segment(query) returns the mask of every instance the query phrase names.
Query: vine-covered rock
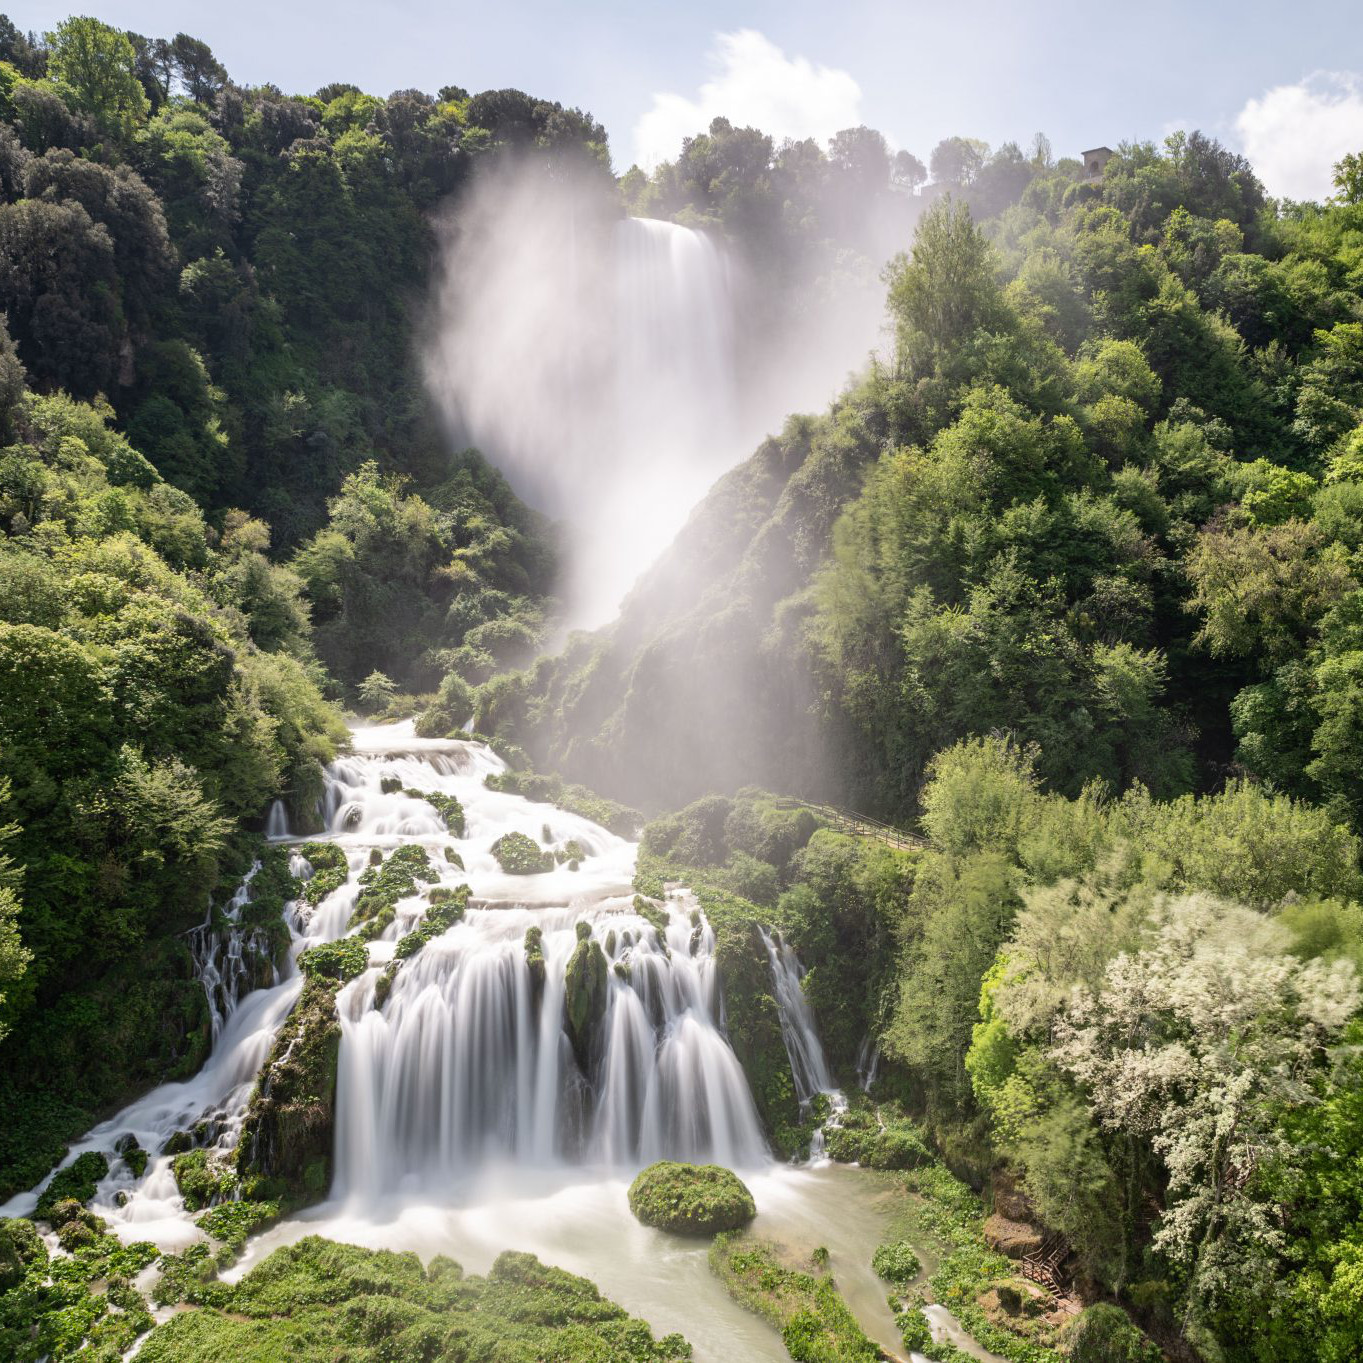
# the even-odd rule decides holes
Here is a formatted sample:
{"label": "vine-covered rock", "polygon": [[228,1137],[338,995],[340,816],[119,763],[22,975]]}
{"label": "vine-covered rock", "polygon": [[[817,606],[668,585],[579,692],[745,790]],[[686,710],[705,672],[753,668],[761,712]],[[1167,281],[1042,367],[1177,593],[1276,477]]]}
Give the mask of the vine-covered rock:
{"label": "vine-covered rock", "polygon": [[628,1195],[631,1211],[642,1224],[677,1233],[707,1235],[739,1229],[753,1219],[756,1213],[755,1203],[746,1185],[731,1171],[716,1165],[695,1165],[661,1160],[642,1171],[631,1185]]}

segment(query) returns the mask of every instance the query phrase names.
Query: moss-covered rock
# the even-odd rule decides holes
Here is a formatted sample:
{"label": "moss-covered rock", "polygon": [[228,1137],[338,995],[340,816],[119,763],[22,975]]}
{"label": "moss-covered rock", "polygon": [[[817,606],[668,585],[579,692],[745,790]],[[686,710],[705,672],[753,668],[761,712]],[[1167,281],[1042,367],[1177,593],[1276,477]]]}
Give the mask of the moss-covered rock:
{"label": "moss-covered rock", "polygon": [[299,956],[299,966],[306,977],[331,980],[343,983],[355,978],[368,968],[369,958],[367,944],[357,937],[344,937],[308,949]]}
{"label": "moss-covered rock", "polygon": [[577,928],[578,942],[567,964],[565,976],[565,1012],[568,1035],[578,1062],[584,1073],[588,1072],[597,1050],[600,1024],[604,1016],[608,998],[608,963],[599,943],[592,939],[590,925],[580,921]]}
{"label": "moss-covered rock", "polygon": [[197,1149],[175,1156],[172,1162],[172,1173],[188,1211],[199,1211],[232,1195],[236,1191],[237,1177],[224,1158],[206,1149]]}
{"label": "moss-covered rock", "polygon": [[752,1220],[756,1213],[755,1203],[749,1190],[733,1172],[716,1165],[697,1165],[660,1161],[643,1170],[631,1185],[628,1195],[631,1211],[643,1224],[676,1233],[706,1235],[739,1229]]}
{"label": "moss-covered rock", "polygon": [[313,874],[303,883],[302,896],[308,904],[315,907],[326,897],[345,883],[349,875],[349,861],[343,850],[334,843],[322,842],[310,842],[297,849],[299,853],[309,864]]}
{"label": "moss-covered rock", "polygon": [[402,960],[408,958],[425,946],[427,942],[441,935],[463,918],[471,890],[466,884],[457,888],[439,887],[431,892],[431,903],[424,919],[414,930],[400,939],[395,949],[395,959]]}
{"label": "moss-covered rock", "polygon": [[831,1159],[844,1163],[854,1163],[877,1170],[904,1170],[918,1167],[933,1161],[933,1156],[923,1132],[894,1103],[886,1103],[877,1108],[855,1108],[841,1115],[836,1126],[828,1126],[825,1131],[826,1150]]}
{"label": "moss-covered rock", "polygon": [[372,861],[359,878],[360,891],[351,919],[351,926],[358,928],[357,936],[366,941],[379,937],[394,920],[395,905],[402,899],[415,894],[420,883],[433,883],[438,879],[426,849],[418,844],[404,844],[393,851],[386,860]]}
{"label": "moss-covered rock", "polygon": [[94,1197],[97,1185],[109,1173],[109,1161],[103,1153],[87,1151],[66,1167],[57,1171],[39,1197],[34,1213],[36,1220],[48,1220],[56,1204],[71,1198],[82,1204]]}
{"label": "moss-covered rock", "polygon": [[280,1031],[251,1098],[235,1157],[235,1167],[246,1195],[254,1200],[278,1200],[287,1211],[323,1197],[330,1183],[334,1128],[335,1091],[341,1032],[334,1000],[340,982],[314,976],[306,979],[299,1000]]}
{"label": "moss-covered rock", "polygon": [[511,832],[500,837],[493,843],[491,851],[504,873],[516,875],[531,875],[553,870],[555,863],[552,853],[543,851],[535,841],[526,835],[518,832]]}
{"label": "moss-covered rock", "polygon": [[542,945],[542,930],[537,926],[533,925],[526,930],[524,941],[525,956],[536,995],[542,990],[545,978],[546,965]]}
{"label": "moss-covered rock", "polygon": [[141,1146],[134,1134],[128,1132],[115,1143],[115,1150],[135,1178],[141,1178],[148,1163],[148,1153]]}
{"label": "moss-covered rock", "polygon": [[456,837],[462,838],[465,834],[465,815],[461,802],[454,796],[437,792],[427,792],[407,787],[403,792],[411,798],[422,800],[434,807],[443,819],[449,832]]}
{"label": "moss-covered rock", "polygon": [[40,1267],[47,1262],[48,1254],[47,1247],[32,1222],[22,1218],[0,1219],[0,1293],[7,1292],[19,1284],[32,1266]]}

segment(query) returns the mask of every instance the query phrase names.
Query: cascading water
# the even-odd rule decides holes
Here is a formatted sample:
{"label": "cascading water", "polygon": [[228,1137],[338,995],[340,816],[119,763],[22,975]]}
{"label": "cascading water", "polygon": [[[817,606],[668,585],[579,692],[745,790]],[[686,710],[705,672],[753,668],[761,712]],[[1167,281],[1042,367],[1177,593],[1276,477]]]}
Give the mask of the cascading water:
{"label": "cascading water", "polygon": [[[845,1169],[779,1166],[767,1154],[747,1083],[724,1032],[712,933],[688,892],[671,894],[663,931],[636,911],[632,891],[637,846],[578,816],[484,786],[505,765],[481,743],[418,739],[409,724],[355,731],[354,752],[330,767],[322,807],[327,839],[345,851],[349,878],[312,908],[304,898],[286,906],[293,946],[275,984],[245,992],[241,915],[251,891],[249,876],[228,910],[200,931],[196,950],[206,991],[218,1014],[211,1058],[194,1080],[160,1087],[92,1131],[71,1149],[110,1151],[128,1133],[152,1156],[141,1179],[115,1156],[92,1205],[118,1235],[176,1250],[202,1237],[177,1189],[166,1138],[181,1131],[220,1156],[235,1148],[258,1073],[302,988],[296,955],[346,932],[372,855],[416,843],[426,848],[439,881],[396,903],[394,921],[369,947],[371,967],[337,995],[342,1027],[333,1185],[329,1201],[258,1236],[226,1277],[238,1276],[279,1244],[315,1232],[364,1244],[454,1255],[476,1272],[507,1247],[526,1248],[589,1278],[661,1331],[683,1330],[703,1363],[736,1357],[775,1363],[786,1356],[778,1336],[730,1301],[705,1264],[704,1247],[665,1245],[630,1216],[625,1191],[636,1169],[659,1157],[713,1161],[743,1170],[768,1228],[782,1235],[816,1234],[845,1265],[839,1285],[879,1339],[895,1341],[894,1325],[863,1249],[883,1235],[883,1215]],[[770,940],[773,979],[801,1094],[819,1092],[829,1076],[790,946]],[[607,957],[607,998],[583,1067],[564,1026],[566,969],[581,923]],[[585,855],[575,872],[566,863],[531,877],[503,873],[490,848],[511,831],[553,847],[575,840]],[[461,921],[398,964],[396,945],[429,912],[431,890],[466,884],[474,895]],[[433,805],[407,791],[456,797],[465,809],[464,836],[453,837]],[[526,957],[526,930],[539,928],[543,978]],[[37,1197],[14,1198],[0,1214],[25,1215]],[[290,870],[304,880],[312,871],[295,850]]]}
{"label": "cascading water", "polygon": [[[666,1156],[752,1167],[765,1163],[765,1146],[745,1077],[720,1027],[712,932],[691,927],[694,900],[674,907],[665,935],[635,911],[630,891],[634,846],[577,816],[486,790],[482,779],[502,764],[484,748],[459,743],[409,750],[406,737],[368,732],[362,743],[396,742],[398,748],[337,763],[328,800],[334,830],[367,841],[396,837],[456,846],[465,869],[437,860],[446,883],[467,882],[477,895],[463,919],[401,967],[377,1006],[382,970],[397,940],[418,921],[415,902],[371,949],[375,967],[345,988],[337,1000],[343,1031],[338,1081],[335,1195],[354,1200],[468,1180],[488,1165],[506,1161],[543,1167],[566,1162],[625,1168]],[[607,999],[585,1073],[565,1027],[565,970],[578,940],[578,924],[586,924],[608,960]],[[507,832],[577,844],[588,854],[579,867],[528,877],[505,876],[488,849]],[[384,780],[459,798],[465,810],[466,837],[453,843],[426,803],[383,791]],[[537,929],[543,966],[533,970],[525,946],[529,929]]]}
{"label": "cascading water", "polygon": [[[847,1108],[846,1096],[833,1083],[811,1009],[802,985],[804,970],[794,950],[776,934],[763,930],[762,935],[771,967],[783,1038],[802,1111],[807,1111],[815,1096],[826,1095],[829,1104],[827,1124],[835,1125]],[[811,1158],[818,1162],[824,1155],[824,1135],[822,1127],[811,1138]]]}

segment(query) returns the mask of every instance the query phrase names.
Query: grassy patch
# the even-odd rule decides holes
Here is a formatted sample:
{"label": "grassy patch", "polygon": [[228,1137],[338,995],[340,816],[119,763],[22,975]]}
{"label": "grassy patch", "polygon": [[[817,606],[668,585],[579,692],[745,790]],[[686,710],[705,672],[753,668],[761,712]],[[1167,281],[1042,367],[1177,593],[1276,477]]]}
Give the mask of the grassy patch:
{"label": "grassy patch", "polygon": [[529,1254],[501,1254],[486,1278],[466,1277],[456,1263],[439,1256],[424,1268],[415,1254],[372,1251],[311,1237],[276,1251],[233,1287],[218,1283],[198,1292],[205,1309],[179,1314],[150,1333],[139,1356],[147,1363],[277,1363],[330,1363],[341,1358],[389,1363],[427,1363],[434,1359],[459,1359],[463,1363],[526,1363],[551,1359],[558,1363],[678,1363],[690,1357],[690,1348],[678,1334],[656,1340],[646,1324],[602,1297],[591,1282],[543,1264]]}
{"label": "grassy patch", "polygon": [[881,1357],[879,1348],[865,1335],[839,1294],[832,1277],[812,1262],[808,1269],[785,1263],[777,1246],[740,1232],[717,1235],[709,1255],[711,1266],[736,1301],[770,1321],[780,1330],[787,1349],[795,1363],[873,1363]]}

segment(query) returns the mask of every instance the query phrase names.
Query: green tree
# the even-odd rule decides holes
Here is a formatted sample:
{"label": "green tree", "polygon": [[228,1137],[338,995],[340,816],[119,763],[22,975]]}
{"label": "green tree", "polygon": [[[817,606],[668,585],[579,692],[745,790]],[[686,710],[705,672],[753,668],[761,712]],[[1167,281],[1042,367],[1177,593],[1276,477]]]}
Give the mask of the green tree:
{"label": "green tree", "polygon": [[59,24],[54,32],[45,35],[49,47],[48,74],[73,110],[91,115],[100,131],[126,145],[137,127],[148,116],[149,102],[136,72],[137,55],[127,35],[90,17],[72,17]]}

